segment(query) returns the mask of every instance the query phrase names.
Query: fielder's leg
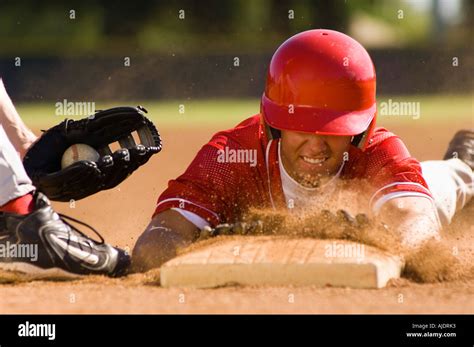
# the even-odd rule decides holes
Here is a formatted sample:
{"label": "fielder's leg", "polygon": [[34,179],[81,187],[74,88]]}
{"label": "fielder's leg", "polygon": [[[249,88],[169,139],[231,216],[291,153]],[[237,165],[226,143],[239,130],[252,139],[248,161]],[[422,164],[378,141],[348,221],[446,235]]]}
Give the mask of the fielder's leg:
{"label": "fielder's leg", "polygon": [[98,242],[89,238],[70,224],[66,223],[52,208],[48,199],[39,192],[32,193],[35,189],[25,171],[20,158],[10,142],[2,126],[0,124],[0,246],[3,251],[0,254],[0,270],[33,278],[45,279],[50,278],[75,278],[79,274],[104,274],[115,276],[124,274],[127,270],[130,263],[130,257],[123,250],[110,246],[102,241]]}
{"label": "fielder's leg", "polygon": [[33,192],[35,188],[25,171],[21,161],[18,155],[6,134],[2,125],[0,123],[0,207],[8,203],[8,202],[21,197],[29,193]]}

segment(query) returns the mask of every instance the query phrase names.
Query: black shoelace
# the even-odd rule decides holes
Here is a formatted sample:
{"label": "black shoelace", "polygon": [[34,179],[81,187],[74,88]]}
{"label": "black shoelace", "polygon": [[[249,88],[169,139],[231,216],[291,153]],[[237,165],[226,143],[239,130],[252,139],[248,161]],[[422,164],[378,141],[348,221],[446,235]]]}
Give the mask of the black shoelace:
{"label": "black shoelace", "polygon": [[77,223],[81,225],[90,229],[91,230],[99,237],[100,241],[92,240],[100,245],[105,243],[105,241],[102,235],[94,228],[86,223],[83,222],[72,217],[59,213],[57,214],[62,218],[64,223],[66,224],[81,235],[85,237],[86,238],[92,239],[67,221],[68,220],[73,221],[71,222]]}

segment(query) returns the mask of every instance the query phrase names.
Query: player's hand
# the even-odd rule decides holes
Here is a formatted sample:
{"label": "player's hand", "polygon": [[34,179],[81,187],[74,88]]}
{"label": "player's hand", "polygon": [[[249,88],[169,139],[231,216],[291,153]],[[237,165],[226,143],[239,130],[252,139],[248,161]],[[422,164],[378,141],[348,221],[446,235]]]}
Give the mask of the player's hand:
{"label": "player's hand", "polygon": [[[93,115],[78,121],[67,119],[46,131],[28,150],[24,159],[24,166],[34,185],[52,200],[63,201],[78,200],[103,190],[115,187],[124,180],[134,171],[147,162],[152,155],[160,152],[162,147],[161,139],[157,130],[151,121],[145,117],[146,109],[139,107],[118,107],[97,112]],[[100,155],[97,161],[82,160],[62,169],[61,162],[63,154],[68,147],[79,143],[86,144],[94,148]],[[114,142],[119,142],[121,148],[112,153],[108,145]],[[132,134],[136,131],[141,142],[136,144]]]}
{"label": "player's hand", "polygon": [[370,229],[381,228],[388,231],[387,226],[374,220],[370,219],[367,215],[362,213],[354,215],[342,209],[335,212],[324,210],[310,215],[303,218],[291,219],[292,215],[286,212],[278,213],[255,212],[250,218],[244,218],[245,221],[233,223],[226,223],[220,224],[215,227],[204,227],[200,232],[198,240],[202,240],[221,235],[284,235],[306,237],[345,239],[356,240],[360,238],[362,232],[366,232]]}

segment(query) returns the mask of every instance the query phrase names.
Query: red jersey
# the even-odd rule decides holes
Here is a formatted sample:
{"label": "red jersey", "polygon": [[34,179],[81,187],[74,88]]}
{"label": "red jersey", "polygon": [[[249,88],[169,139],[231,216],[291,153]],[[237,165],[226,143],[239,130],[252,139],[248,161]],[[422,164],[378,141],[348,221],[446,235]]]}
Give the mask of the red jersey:
{"label": "red jersey", "polygon": [[[258,114],[245,120],[234,128],[219,132],[213,136],[209,142],[203,146],[185,172],[177,178],[169,181],[167,189],[160,195],[154,215],[171,208],[179,208],[196,214],[209,222],[212,227],[220,223],[237,221],[250,207],[265,208],[284,208],[286,204],[283,191],[278,160],[278,139],[268,140],[265,129]],[[419,196],[431,198],[431,194],[423,177],[419,162],[411,156],[400,138],[383,128],[376,128],[365,151],[351,145],[348,157],[340,175],[340,179],[358,179],[371,181],[372,197],[369,203],[373,210],[377,211],[383,203],[395,197],[410,196]]]}

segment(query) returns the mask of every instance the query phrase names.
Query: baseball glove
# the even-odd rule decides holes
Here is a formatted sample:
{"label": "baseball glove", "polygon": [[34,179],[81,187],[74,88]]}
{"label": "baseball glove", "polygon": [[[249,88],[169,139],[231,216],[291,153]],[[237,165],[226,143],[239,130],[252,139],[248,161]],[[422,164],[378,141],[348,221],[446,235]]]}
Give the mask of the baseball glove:
{"label": "baseball glove", "polygon": [[[152,155],[161,151],[162,145],[159,133],[151,121],[145,117],[146,109],[139,107],[119,107],[98,111],[89,117],[79,120],[67,119],[46,131],[29,149],[24,158],[24,166],[34,185],[52,200],[61,201],[79,200],[103,190],[110,189],[116,186],[124,180],[134,171],[147,162]],[[100,156],[98,161],[80,160],[62,169],[61,162],[63,154],[68,147],[79,143],[86,144],[96,149]],[[114,142],[118,142],[121,148],[112,153],[108,145]],[[131,134],[136,131],[141,143],[137,144]]]}

